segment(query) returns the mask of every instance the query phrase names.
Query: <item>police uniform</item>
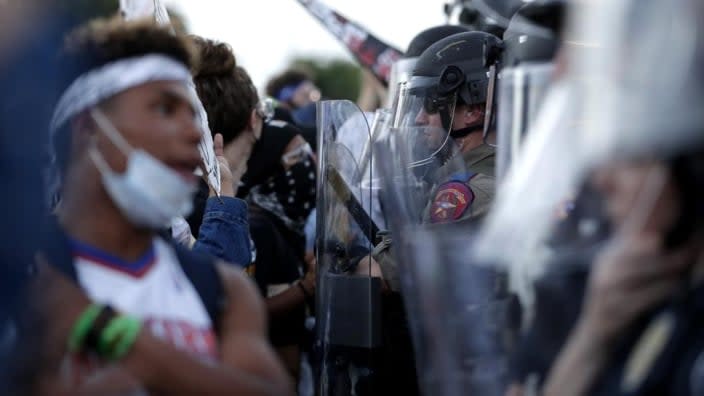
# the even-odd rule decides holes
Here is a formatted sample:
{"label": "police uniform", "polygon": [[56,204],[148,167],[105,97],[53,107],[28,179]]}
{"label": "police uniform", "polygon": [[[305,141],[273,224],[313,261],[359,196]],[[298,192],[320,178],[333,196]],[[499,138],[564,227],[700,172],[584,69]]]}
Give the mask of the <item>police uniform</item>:
{"label": "police uniform", "polygon": [[[397,175],[407,183],[402,186],[411,189],[399,197],[389,197],[388,208],[391,214],[396,204],[407,209],[414,208],[412,213],[400,213],[399,226],[405,221],[407,225],[420,228],[443,227],[442,233],[449,232],[443,225],[466,221],[473,223],[488,212],[494,193],[494,149],[483,145],[465,153],[454,153],[450,161],[443,161],[454,147],[451,142],[438,147],[429,147],[439,132],[456,139],[471,133],[481,133],[492,124],[474,124],[451,132],[452,120],[458,104],[493,108],[493,97],[489,88],[494,83],[498,65],[495,54],[501,49],[501,40],[491,35],[479,32],[462,32],[444,38],[430,46],[420,55],[394,112],[401,132],[393,135],[398,144],[390,144],[392,156],[388,181],[397,181]],[[404,273],[391,253],[392,235],[382,234],[380,242],[372,253],[391,292],[383,297],[383,351],[381,377],[396,384],[389,394],[419,394],[417,386],[399,389],[400,384],[417,383],[416,376],[420,377],[424,387],[432,387],[428,381],[428,361],[415,370],[414,342],[411,338],[406,311],[416,319],[417,352],[423,353],[423,317],[402,297],[400,276],[414,278],[415,274]],[[401,201],[410,198],[412,202],[398,202],[397,198]],[[426,393],[440,390],[424,389]],[[394,176],[394,170],[404,172]],[[421,181],[422,191],[416,189]],[[460,168],[452,167],[459,162]],[[413,203],[408,208],[404,203]],[[439,238],[441,234],[432,234]]]}
{"label": "police uniform", "polygon": [[[488,213],[495,194],[495,181],[494,177],[495,159],[495,149],[487,145],[483,145],[475,149],[458,155],[462,155],[462,162],[467,170],[463,172],[458,172],[449,163],[435,171],[429,179],[438,181],[437,185],[433,187],[425,210],[423,214],[423,223],[431,226],[435,225],[454,224],[464,222],[475,223]],[[398,265],[390,250],[392,243],[391,235],[383,233],[380,241],[372,253],[374,259],[378,262],[384,278],[392,292],[386,299],[387,301],[394,297],[398,300],[398,308],[394,312],[398,311],[403,312],[404,319],[399,318],[392,324],[387,323],[386,333],[393,332],[393,345],[400,345],[404,339],[408,346],[412,345],[403,307],[400,296],[401,289]],[[399,352],[397,347],[392,356],[398,358]],[[477,360],[472,360],[473,364],[479,364]]]}
{"label": "police uniform", "polygon": [[447,180],[439,185],[431,196],[433,197],[424,215],[424,222],[432,224],[449,223],[464,220],[478,220],[488,213],[495,194],[495,181],[494,177],[495,165],[495,149],[487,145],[483,145],[477,148],[462,154],[464,162],[468,170],[464,172],[452,173],[443,168],[439,168],[439,176],[435,180]]}
{"label": "police uniform", "polygon": [[[483,145],[477,148],[461,154],[468,170],[464,172],[453,172],[447,167],[442,167],[437,170],[433,179],[446,181],[435,188],[431,195],[432,199],[429,203],[423,216],[424,223],[431,224],[440,224],[467,221],[473,222],[479,220],[488,213],[495,194],[495,149],[487,145]],[[378,262],[385,281],[391,290],[395,292],[400,292],[400,285],[397,264],[391,254],[390,249],[393,240],[388,233],[382,233],[380,242],[375,248],[372,253],[373,258]]]}

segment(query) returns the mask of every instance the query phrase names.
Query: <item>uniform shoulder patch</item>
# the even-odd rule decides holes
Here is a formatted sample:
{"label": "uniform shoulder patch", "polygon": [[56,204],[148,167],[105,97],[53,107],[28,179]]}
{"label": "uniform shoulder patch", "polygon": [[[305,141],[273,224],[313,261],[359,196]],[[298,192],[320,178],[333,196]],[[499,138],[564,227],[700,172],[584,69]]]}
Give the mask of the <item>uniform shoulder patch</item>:
{"label": "uniform shoulder patch", "polygon": [[432,224],[454,221],[460,219],[470,206],[474,199],[474,194],[470,188],[464,183],[456,182],[449,182],[442,185],[436,193],[430,208],[430,216]]}
{"label": "uniform shoulder patch", "polygon": [[477,176],[477,173],[468,171],[464,172],[458,172],[453,174],[449,177],[448,181],[453,182],[459,182],[466,183],[468,182],[476,176]]}

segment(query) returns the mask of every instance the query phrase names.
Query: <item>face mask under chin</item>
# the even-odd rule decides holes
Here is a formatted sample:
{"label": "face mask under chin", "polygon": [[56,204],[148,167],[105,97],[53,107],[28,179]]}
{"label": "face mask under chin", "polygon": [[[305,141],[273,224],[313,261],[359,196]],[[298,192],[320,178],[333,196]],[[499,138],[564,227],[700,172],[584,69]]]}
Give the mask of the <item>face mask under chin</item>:
{"label": "face mask under chin", "polygon": [[99,109],[94,109],[91,113],[99,128],[127,158],[127,170],[123,173],[118,173],[111,169],[102,155],[95,146],[90,148],[90,155],[101,175],[102,181],[107,193],[124,216],[132,223],[138,226],[157,230],[168,227],[174,218],[186,216],[192,211],[192,198],[196,188],[196,184],[187,182],[181,176],[148,153],[144,150],[132,148],[105,115]]}

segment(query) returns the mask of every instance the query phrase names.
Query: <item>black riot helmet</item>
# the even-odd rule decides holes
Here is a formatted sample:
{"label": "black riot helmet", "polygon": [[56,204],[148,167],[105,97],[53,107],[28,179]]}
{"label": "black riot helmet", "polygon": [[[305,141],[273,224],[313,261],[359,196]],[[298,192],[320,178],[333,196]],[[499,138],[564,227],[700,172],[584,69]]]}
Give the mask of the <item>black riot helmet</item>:
{"label": "black riot helmet", "polygon": [[470,31],[467,27],[458,25],[439,25],[424,30],[417,34],[410,42],[406,51],[401,58],[393,64],[391,74],[389,86],[390,90],[387,98],[391,101],[395,101],[398,93],[398,84],[408,81],[417,61],[419,56],[429,47],[436,42],[454,34]]}
{"label": "black riot helmet", "polygon": [[445,4],[444,10],[449,23],[457,23],[468,27],[472,30],[486,32],[501,37],[508,24],[510,19],[519,8],[531,0],[455,0]]}
{"label": "black riot helmet", "polygon": [[[536,123],[555,73],[555,60],[557,52],[562,44],[562,32],[567,12],[567,0],[536,0],[519,9],[512,18],[504,34],[504,51],[502,57],[502,69],[498,85],[499,104],[497,108],[497,162],[496,177],[500,183],[511,164],[522,148],[525,135]],[[560,107],[552,105],[553,110]]]}
{"label": "black riot helmet", "polygon": [[[502,48],[502,41],[495,36],[484,32],[464,32],[447,37],[430,46],[420,56],[410,79],[401,90],[400,98],[394,116],[396,125],[410,125],[417,124],[417,115],[422,111],[428,114],[440,114],[442,121],[442,127],[450,137],[459,138],[476,131],[483,131],[485,138],[491,127],[494,103],[494,89]],[[484,121],[460,130],[452,130],[455,107],[462,104],[471,105],[487,104]]]}
{"label": "black riot helmet", "polygon": [[535,62],[552,61],[559,47],[566,15],[567,5],[567,0],[536,0],[520,8],[512,18],[503,36],[505,47],[502,63],[504,67],[511,67],[523,62]]}
{"label": "black riot helmet", "polygon": [[406,51],[403,56],[403,58],[417,58],[429,47],[440,40],[452,35],[469,31],[468,27],[457,25],[439,25],[424,30],[417,34],[410,42]]}

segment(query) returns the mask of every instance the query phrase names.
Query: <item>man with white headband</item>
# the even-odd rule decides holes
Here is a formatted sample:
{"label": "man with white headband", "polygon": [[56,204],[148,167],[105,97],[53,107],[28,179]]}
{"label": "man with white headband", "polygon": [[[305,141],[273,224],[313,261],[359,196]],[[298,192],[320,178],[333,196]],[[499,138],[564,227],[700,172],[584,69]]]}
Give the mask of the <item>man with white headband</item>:
{"label": "man with white headband", "polygon": [[[201,137],[196,121],[192,96],[186,88],[190,79],[191,51],[187,42],[152,24],[111,20],[94,22],[70,34],[64,54],[69,62],[73,58],[90,59],[88,66],[63,93],[56,106],[51,128],[61,179],[61,205],[58,210],[57,242],[46,250],[49,261],[78,283],[94,304],[87,308],[76,322],[70,336],[69,353],[74,381],[79,384],[110,362],[118,362],[128,354],[140,332],[149,332],[189,354],[212,364],[213,370],[231,370],[237,386],[227,390],[240,394],[287,394],[290,386],[265,337],[265,317],[255,289],[244,276],[224,263],[198,256],[161,238],[158,234],[176,218],[189,214],[197,180],[193,172],[201,163],[198,147]],[[175,383],[195,375],[179,361],[174,361],[172,371]],[[207,382],[207,377],[192,380]]]}

